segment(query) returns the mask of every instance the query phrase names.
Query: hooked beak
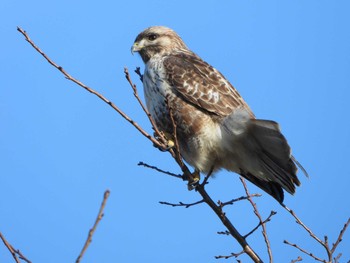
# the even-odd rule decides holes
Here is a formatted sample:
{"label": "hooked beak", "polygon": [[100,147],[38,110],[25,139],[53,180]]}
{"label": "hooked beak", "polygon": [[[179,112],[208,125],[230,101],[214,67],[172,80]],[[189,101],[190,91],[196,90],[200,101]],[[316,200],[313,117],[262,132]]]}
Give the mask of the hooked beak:
{"label": "hooked beak", "polygon": [[134,52],[139,52],[142,48],[143,47],[139,45],[139,42],[135,42],[131,48],[131,53],[134,54]]}

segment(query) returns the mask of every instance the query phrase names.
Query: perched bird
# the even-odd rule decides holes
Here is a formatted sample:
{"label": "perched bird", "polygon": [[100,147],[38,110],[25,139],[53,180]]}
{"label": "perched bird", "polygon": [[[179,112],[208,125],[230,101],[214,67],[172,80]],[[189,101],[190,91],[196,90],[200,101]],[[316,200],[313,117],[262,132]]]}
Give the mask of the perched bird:
{"label": "perched bird", "polygon": [[144,91],[147,107],[156,124],[158,129],[169,137],[174,133],[169,108],[176,124],[176,133],[180,152],[185,161],[195,168],[196,172],[208,173],[222,168],[239,174],[272,196],[282,204],[284,198],[283,189],[291,194],[295,194],[296,186],[300,186],[300,182],[297,177],[297,165],[306,173],[300,165],[291,154],[291,150],[277,123],[269,120],[256,119],[252,111],[237,91],[221,73],[203,60],[189,49],[177,33],[171,29],[163,26],[154,26],[146,29],[137,36],[131,50],[139,53],[145,65],[143,80]]}

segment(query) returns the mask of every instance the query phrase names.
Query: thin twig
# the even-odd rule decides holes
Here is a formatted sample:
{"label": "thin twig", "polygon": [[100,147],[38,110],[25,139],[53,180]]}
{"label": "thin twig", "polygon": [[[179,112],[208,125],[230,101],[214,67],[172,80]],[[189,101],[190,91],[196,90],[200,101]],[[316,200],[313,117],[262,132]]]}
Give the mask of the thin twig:
{"label": "thin twig", "polygon": [[31,263],[31,261],[24,256],[18,248],[16,251],[15,249],[16,254],[18,255],[19,259],[23,260],[28,263]]}
{"label": "thin twig", "polygon": [[206,176],[205,177],[202,183],[201,182],[202,186],[205,186],[208,182],[208,181],[214,170],[214,166],[212,166],[210,170]]}
{"label": "thin twig", "polygon": [[246,238],[256,231],[259,227],[266,223],[270,221],[272,216],[273,216],[277,213],[275,211],[271,211],[269,216],[263,221],[261,223],[260,220],[255,228],[254,228],[248,233],[244,236]]}
{"label": "thin twig", "polygon": [[19,259],[18,259],[15,251],[11,244],[9,243],[8,242],[2,234],[0,231],[0,237],[2,240],[4,244],[10,252],[12,255],[14,259],[17,263],[20,263]]}
{"label": "thin twig", "polygon": [[168,205],[174,207],[183,207],[188,208],[192,206],[200,204],[204,202],[204,200],[202,200],[192,203],[186,203],[180,202],[177,204],[161,201],[159,203],[164,205]]}
{"label": "thin twig", "polygon": [[[223,209],[223,207],[228,205],[232,205],[237,202],[239,201],[246,200],[249,198],[248,196],[241,196],[241,197],[233,199],[229,201],[225,202],[218,201],[218,203]],[[261,194],[251,194],[250,197],[256,197],[261,197]]]}
{"label": "thin twig", "polygon": [[169,175],[173,177],[174,177],[178,178],[183,179],[182,175],[173,173],[168,171],[163,170],[155,166],[153,166],[143,162],[139,162],[138,165],[140,166],[144,166],[144,167],[152,169],[164,174]]}
{"label": "thin twig", "polygon": [[342,255],[342,253],[340,253],[335,257],[334,258],[334,263],[339,263],[339,260]]}
{"label": "thin twig", "polygon": [[[19,259],[20,259],[28,263],[31,263],[31,261],[24,256],[19,249],[14,249],[12,245],[7,241],[1,232],[0,233],[0,237],[5,245],[12,255],[14,259],[17,263],[20,263]],[[18,258],[17,256],[18,254]]]}
{"label": "thin twig", "polygon": [[[270,215],[267,219],[266,222],[262,220],[262,218],[257,208],[256,204],[255,204],[250,196],[247,186],[244,179],[241,176],[240,179],[244,187],[248,200],[252,206],[255,214],[257,217],[259,221],[259,225],[257,226],[261,225],[262,227],[262,233],[266,244],[267,250],[269,257],[269,262],[273,262],[272,250],[271,249],[270,243],[268,237],[266,228],[265,223],[269,221],[274,214],[277,212],[271,211]],[[255,231],[254,229],[253,233]]]}
{"label": "thin twig", "polygon": [[232,253],[229,255],[223,255],[215,256],[215,259],[219,259],[223,258],[224,259],[228,259],[234,257],[236,258],[245,253],[245,251],[242,251],[238,253]]}
{"label": "thin twig", "polygon": [[226,230],[224,231],[218,231],[217,234],[222,235],[230,235],[230,232]]}
{"label": "thin twig", "polygon": [[[337,247],[342,240],[342,238],[346,230],[350,223],[350,219],[349,217],[347,221],[340,232],[338,237],[335,243],[333,244],[332,249],[330,249],[327,236],[324,237],[324,241],[323,241],[314,234],[311,230],[311,229],[306,226],[299,218],[295,213],[295,212],[285,205],[281,204],[283,208],[287,210],[295,219],[297,223],[298,224],[304,228],[314,240],[315,240],[325,248],[328,257],[328,261],[324,260],[321,262],[331,262],[333,258],[333,255]],[[301,249],[301,248],[296,245],[292,245],[302,251],[306,254],[314,258],[316,257],[311,253]],[[284,242],[288,245],[290,243]]]}
{"label": "thin twig", "polygon": [[89,231],[88,236],[80,253],[76,260],[76,263],[79,263],[85,252],[90,244],[92,240],[92,237],[99,223],[102,219],[104,215],[104,212],[103,212],[108,198],[110,194],[110,191],[108,190],[107,189],[104,193],[103,200],[100,207],[97,217],[93,226]]}
{"label": "thin twig", "polygon": [[333,245],[331,251],[332,255],[334,253],[337,247],[342,240],[342,238],[346,230],[350,223],[350,219],[349,217],[347,221],[344,225],[341,231],[340,232],[338,237],[336,241]]}
{"label": "thin twig", "polygon": [[314,239],[324,247],[326,248],[326,247],[323,241],[318,238],[311,230],[311,229],[306,226],[298,217],[294,212],[294,211],[289,208],[284,204],[282,202],[281,206],[285,208],[295,219],[297,223],[305,229],[313,239]]}
{"label": "thin twig", "polygon": [[136,99],[144,112],[148,118],[155,133],[160,140],[161,140],[162,150],[167,150],[167,141],[163,134],[159,131],[154,120],[146,107],[140,98],[138,92],[136,85],[132,83],[128,69],[125,66],[124,71],[124,73],[127,80],[133,90],[133,94]]}
{"label": "thin twig", "polygon": [[322,259],[307,251],[303,249],[296,244],[290,243],[289,241],[285,240],[284,239],[284,243],[294,247],[296,248],[305,254],[309,256],[318,261],[322,262],[327,263],[327,261]]}
{"label": "thin twig", "polygon": [[294,260],[293,260],[289,263],[294,263],[302,261],[302,259],[299,255],[298,258]]}

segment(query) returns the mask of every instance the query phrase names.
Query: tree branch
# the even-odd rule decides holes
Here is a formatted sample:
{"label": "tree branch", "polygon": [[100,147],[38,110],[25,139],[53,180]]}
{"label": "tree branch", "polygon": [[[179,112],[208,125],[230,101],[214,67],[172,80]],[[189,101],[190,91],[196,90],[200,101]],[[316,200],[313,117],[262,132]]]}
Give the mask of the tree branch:
{"label": "tree branch", "polygon": [[[220,205],[222,209],[223,207],[228,205],[232,205],[237,202],[240,201],[249,199],[249,197],[247,196],[240,196],[242,197],[232,199],[232,200],[225,202],[218,201],[219,207]],[[250,197],[261,197],[261,194],[251,194]]]}
{"label": "tree branch", "polygon": [[188,208],[192,206],[200,204],[204,202],[204,200],[202,200],[192,203],[186,203],[188,204],[181,202],[180,202],[177,204],[161,201],[159,203],[164,205],[168,205],[174,207],[183,207]]}
{"label": "tree branch", "polygon": [[[12,255],[12,256],[16,262],[16,263],[20,263],[20,259],[23,260],[28,263],[31,263],[31,261],[26,258],[19,250],[14,249],[12,245],[7,241],[1,232],[0,233],[0,237],[4,244],[10,252]],[[18,258],[17,256],[18,254]]]}
{"label": "tree branch", "polygon": [[89,231],[88,236],[80,253],[76,260],[76,263],[79,263],[81,260],[88,247],[92,241],[92,237],[99,223],[102,219],[104,215],[104,213],[103,212],[108,198],[110,194],[110,191],[108,190],[107,189],[104,193],[103,200],[100,207],[97,217],[93,226]]}
{"label": "tree branch", "polygon": [[155,170],[158,172],[168,175],[172,176],[173,177],[183,179],[182,175],[177,174],[167,171],[161,169],[155,166],[153,166],[143,162],[139,162],[138,165],[141,166]]}
{"label": "tree branch", "polygon": [[284,239],[284,243],[287,244],[296,248],[307,255],[318,261],[325,263],[326,263],[328,262],[324,260],[305,250],[300,247],[296,244],[290,243],[289,241],[285,240]]}
{"label": "tree branch", "polygon": [[18,26],[17,29],[25,38],[28,43],[40,54],[45,58],[47,62],[60,71],[65,77],[67,79],[73,82],[83,88],[87,91],[93,94],[99,98],[110,106],[116,111],[127,121],[133,125],[140,133],[151,141],[159,148],[166,148],[166,146],[161,143],[149,134],[143,129],[134,121],[126,114],[120,109],[112,102],[110,101],[101,94],[92,89],[78,80],[74,78],[69,74],[60,66],[57,64],[52,60],[37,46],[35,44],[29,37],[27,33],[22,29]]}
{"label": "tree branch", "polygon": [[[253,232],[260,226],[262,226],[262,233],[266,244],[267,250],[269,257],[269,262],[273,263],[273,258],[270,243],[268,237],[266,228],[265,223],[269,221],[270,221],[271,217],[277,213],[273,211],[271,211],[270,216],[266,219],[268,220],[263,221],[261,216],[258,210],[256,205],[253,201],[250,194],[249,193],[247,186],[244,179],[241,176],[240,179],[244,187],[248,200],[252,206],[255,214],[257,217],[259,221],[259,222],[258,226],[254,229],[253,228]],[[251,234],[250,232],[249,235]]]}

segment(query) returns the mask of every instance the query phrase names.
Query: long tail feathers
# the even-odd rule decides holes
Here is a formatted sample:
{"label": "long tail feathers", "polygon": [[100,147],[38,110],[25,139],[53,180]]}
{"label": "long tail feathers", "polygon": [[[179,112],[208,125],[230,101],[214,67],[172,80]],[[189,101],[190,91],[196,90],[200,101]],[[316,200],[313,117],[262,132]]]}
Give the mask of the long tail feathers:
{"label": "long tail feathers", "polygon": [[244,132],[239,134],[231,129],[231,136],[235,135],[234,147],[239,147],[237,153],[241,167],[241,175],[268,193],[282,204],[284,198],[283,189],[289,193],[294,194],[297,186],[301,184],[296,174],[299,167],[307,176],[307,173],[297,160],[292,156],[290,147],[281,132],[277,122],[266,120],[251,119],[240,122],[232,117],[226,120],[230,123],[225,123],[226,128],[237,127],[244,127]]}
{"label": "long tail feathers", "polygon": [[300,164],[291,154],[291,150],[286,139],[281,132],[278,123],[267,120],[257,120],[255,119],[250,121],[247,127],[248,137],[256,141],[255,153],[259,161],[260,170],[263,174],[266,180],[260,180],[261,176],[254,180],[249,179],[270,194],[281,203],[283,202],[283,193],[282,188],[286,190],[289,194],[294,194],[297,186],[301,184],[296,174],[297,172],[297,165],[307,175],[306,171]]}

